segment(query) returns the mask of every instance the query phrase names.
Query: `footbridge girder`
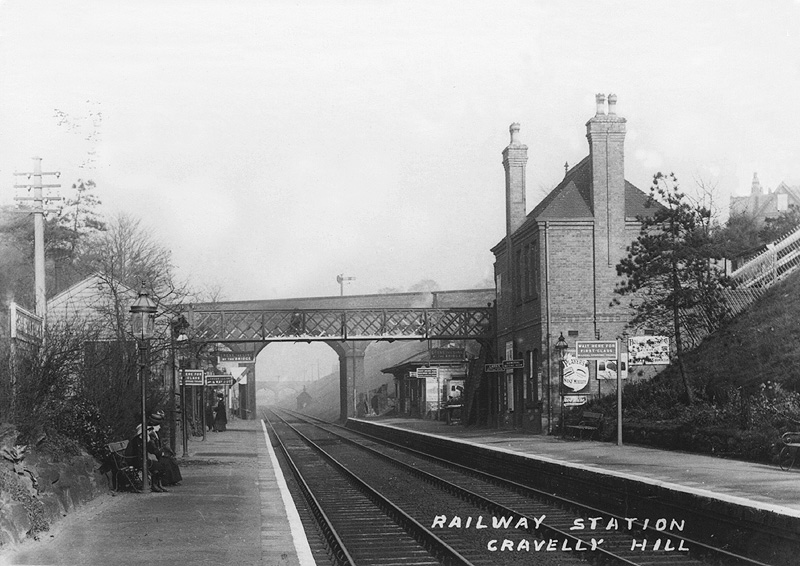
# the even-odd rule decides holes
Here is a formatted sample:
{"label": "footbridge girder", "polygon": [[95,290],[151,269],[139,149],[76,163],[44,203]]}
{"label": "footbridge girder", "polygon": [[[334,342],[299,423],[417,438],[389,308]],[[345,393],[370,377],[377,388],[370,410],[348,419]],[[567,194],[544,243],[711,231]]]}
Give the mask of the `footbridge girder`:
{"label": "footbridge girder", "polygon": [[[486,343],[493,339],[493,308],[472,306],[429,307],[395,306],[390,307],[358,306],[337,309],[308,307],[300,308],[234,308],[206,303],[191,305],[185,313],[195,341],[207,343],[228,343],[236,351],[248,343],[262,343],[261,347],[256,346],[257,351],[270,342],[324,342],[336,352],[340,361],[340,411],[342,420],[355,414],[357,384],[364,381],[364,358],[367,347],[374,341],[417,340],[475,340]],[[377,299],[367,297],[344,299],[368,302]],[[336,299],[322,298],[320,302],[337,302]],[[377,300],[387,300],[384,296]]]}
{"label": "footbridge girder", "polygon": [[294,341],[369,340],[451,340],[468,339],[483,340],[491,338],[491,308],[467,307],[463,308],[402,308],[380,309],[288,309],[266,310],[221,310],[189,309],[188,320],[196,339],[211,342]]}

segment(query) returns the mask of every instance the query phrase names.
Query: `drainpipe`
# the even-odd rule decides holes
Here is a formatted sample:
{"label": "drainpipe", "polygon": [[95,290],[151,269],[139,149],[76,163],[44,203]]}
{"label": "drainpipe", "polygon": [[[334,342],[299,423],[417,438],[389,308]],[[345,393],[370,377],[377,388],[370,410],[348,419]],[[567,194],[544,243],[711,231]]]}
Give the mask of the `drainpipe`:
{"label": "drainpipe", "polygon": [[547,429],[549,435],[552,431],[552,412],[551,391],[552,375],[551,352],[550,346],[551,338],[551,322],[550,303],[549,280],[549,223],[545,220],[544,225],[545,271],[546,319],[546,339],[547,365],[547,384],[546,393],[548,421]]}

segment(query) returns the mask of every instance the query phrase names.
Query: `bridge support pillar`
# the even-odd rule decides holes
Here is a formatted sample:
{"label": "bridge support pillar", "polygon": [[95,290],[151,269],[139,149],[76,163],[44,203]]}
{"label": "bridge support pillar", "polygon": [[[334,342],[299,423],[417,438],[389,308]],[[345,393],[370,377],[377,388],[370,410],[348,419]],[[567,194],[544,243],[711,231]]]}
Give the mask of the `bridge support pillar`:
{"label": "bridge support pillar", "polygon": [[360,390],[364,387],[365,379],[364,361],[366,349],[371,342],[363,341],[346,341],[344,342],[330,343],[331,347],[338,353],[340,365],[340,421],[344,422],[349,417],[356,416],[356,406],[359,394],[366,394],[367,390]]}

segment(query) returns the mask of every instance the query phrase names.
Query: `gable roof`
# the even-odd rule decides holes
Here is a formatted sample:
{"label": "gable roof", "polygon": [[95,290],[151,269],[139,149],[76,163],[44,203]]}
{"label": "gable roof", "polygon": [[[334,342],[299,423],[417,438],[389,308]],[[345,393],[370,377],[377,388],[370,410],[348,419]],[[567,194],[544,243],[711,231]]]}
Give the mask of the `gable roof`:
{"label": "gable roof", "polygon": [[[592,174],[592,166],[591,155],[587,155],[584,159],[567,171],[563,179],[527,216],[525,221],[518,231],[532,224],[548,220],[591,220],[595,217],[591,206]],[[625,185],[625,216],[632,219],[641,216],[647,216],[652,215],[655,209],[662,205],[650,203],[650,196],[626,180]]]}
{"label": "gable roof", "polygon": [[[88,322],[103,322],[104,318],[102,312],[106,310],[109,300],[107,281],[99,273],[94,273],[52,297],[47,303],[47,311],[48,319],[69,322],[80,320]],[[135,299],[137,292],[123,283],[118,283],[121,292]]]}

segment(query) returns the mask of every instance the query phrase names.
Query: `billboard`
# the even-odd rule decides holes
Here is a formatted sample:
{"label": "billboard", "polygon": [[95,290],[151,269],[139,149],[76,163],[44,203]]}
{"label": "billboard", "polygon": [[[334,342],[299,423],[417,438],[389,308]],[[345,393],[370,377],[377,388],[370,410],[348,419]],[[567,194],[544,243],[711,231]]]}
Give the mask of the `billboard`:
{"label": "billboard", "polygon": [[637,336],[629,338],[628,346],[629,360],[630,365],[650,365],[669,364],[670,346],[669,337],[665,336]]}

